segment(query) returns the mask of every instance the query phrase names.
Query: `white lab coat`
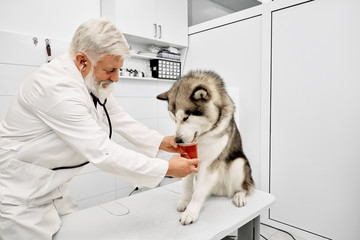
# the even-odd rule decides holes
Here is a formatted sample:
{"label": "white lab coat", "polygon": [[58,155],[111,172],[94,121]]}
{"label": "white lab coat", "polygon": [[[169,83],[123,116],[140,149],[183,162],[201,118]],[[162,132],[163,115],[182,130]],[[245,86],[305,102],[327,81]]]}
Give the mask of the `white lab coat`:
{"label": "white lab coat", "polygon": [[57,232],[61,223],[59,216],[73,211],[77,208],[66,192],[66,183],[78,172],[80,168],[52,171],[56,167],[77,165],[89,161],[102,170],[119,175],[128,180],[149,187],[155,187],[163,178],[168,168],[168,162],[154,157],[164,136],[136,121],[120,107],[113,96],[109,97],[106,104],[112,123],[113,131],[119,133],[128,140],[142,149],[146,155],[127,149],[110,140],[107,132],[100,127],[101,123],[107,121],[103,108],[99,106],[96,108],[79,72],[69,55],[65,54],[40,68],[21,85],[4,119],[0,125],[0,240],[23,239],[51,239],[53,234]]}

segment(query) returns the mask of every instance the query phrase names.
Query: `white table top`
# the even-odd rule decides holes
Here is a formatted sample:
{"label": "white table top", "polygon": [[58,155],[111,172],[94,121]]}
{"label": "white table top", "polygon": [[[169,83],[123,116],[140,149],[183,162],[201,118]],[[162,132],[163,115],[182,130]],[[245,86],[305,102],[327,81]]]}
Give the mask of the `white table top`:
{"label": "white table top", "polygon": [[180,213],[176,211],[177,203],[180,197],[181,187],[181,182],[177,182],[127,197],[79,211],[62,217],[62,227],[59,232],[55,235],[54,240],[59,240],[84,239],[88,240],[93,239],[99,240],[122,239],[130,240],[135,239],[165,240],[176,239],[220,239],[235,231],[240,227],[261,214],[264,211],[274,202],[275,198],[270,194],[257,190],[248,197],[246,206],[239,208],[234,205],[231,199],[224,197],[209,197],[205,202],[200,213],[199,220],[190,225],[183,226],[179,221]]}

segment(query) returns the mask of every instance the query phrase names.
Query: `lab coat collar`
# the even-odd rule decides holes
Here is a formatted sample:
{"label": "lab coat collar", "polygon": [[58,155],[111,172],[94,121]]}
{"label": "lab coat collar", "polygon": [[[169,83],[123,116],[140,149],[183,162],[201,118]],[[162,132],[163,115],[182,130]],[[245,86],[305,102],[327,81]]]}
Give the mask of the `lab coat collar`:
{"label": "lab coat collar", "polygon": [[[88,88],[86,86],[84,81],[85,81],[80,71],[76,66],[73,59],[72,58],[69,53],[65,53],[64,55],[59,58],[61,58],[63,59],[63,63],[65,68],[71,73],[76,81],[80,82],[83,87],[83,90],[90,94],[90,92]],[[96,109],[96,104],[95,107]]]}
{"label": "lab coat collar", "polygon": [[85,88],[86,88],[83,77],[82,76],[80,72],[76,66],[72,58],[69,53],[65,53],[64,55],[59,58],[61,58],[65,61],[62,62],[64,62],[65,68],[69,70],[77,81],[79,81],[83,83]]}

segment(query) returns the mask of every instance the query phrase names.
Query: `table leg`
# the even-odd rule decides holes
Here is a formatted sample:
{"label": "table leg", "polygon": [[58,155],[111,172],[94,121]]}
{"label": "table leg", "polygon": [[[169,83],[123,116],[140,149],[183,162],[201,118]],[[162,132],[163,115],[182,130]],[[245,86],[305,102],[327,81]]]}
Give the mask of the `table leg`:
{"label": "table leg", "polygon": [[260,240],[260,216],[257,217],[250,221],[249,222],[238,229],[237,239],[240,240]]}
{"label": "table leg", "polygon": [[258,216],[254,219],[253,220],[254,236],[253,236],[254,238],[252,239],[256,240],[260,240],[260,216]]}

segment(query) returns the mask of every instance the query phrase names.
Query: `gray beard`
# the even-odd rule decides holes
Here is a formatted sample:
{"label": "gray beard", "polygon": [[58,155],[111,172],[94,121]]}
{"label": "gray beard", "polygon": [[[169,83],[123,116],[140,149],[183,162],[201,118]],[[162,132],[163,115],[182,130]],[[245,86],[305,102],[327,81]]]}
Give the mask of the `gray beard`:
{"label": "gray beard", "polygon": [[[89,93],[92,93],[102,102],[110,96],[113,91],[113,85],[111,80],[104,80],[99,83],[96,80],[94,74],[93,68],[92,68],[88,75],[84,78],[84,81]],[[105,89],[102,85],[106,83],[110,83]]]}

